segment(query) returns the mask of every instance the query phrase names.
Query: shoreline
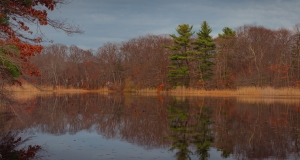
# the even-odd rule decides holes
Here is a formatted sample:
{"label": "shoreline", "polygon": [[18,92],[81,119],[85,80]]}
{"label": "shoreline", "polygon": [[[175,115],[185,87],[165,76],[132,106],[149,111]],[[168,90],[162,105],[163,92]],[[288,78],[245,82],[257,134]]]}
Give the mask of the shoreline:
{"label": "shoreline", "polygon": [[[179,87],[168,91],[162,90],[158,92],[156,88],[150,88],[138,90],[124,91],[120,92],[126,94],[135,94],[149,96],[171,95],[172,96],[201,96],[224,97],[234,97],[238,96],[245,97],[245,96],[252,97],[256,97],[260,98],[262,97],[281,98],[296,98],[300,97],[300,88],[278,88],[276,89],[272,87],[254,87],[250,86],[248,87],[241,87],[237,89],[212,90],[208,90]],[[35,86],[27,83],[23,83],[22,86],[5,86],[6,91],[10,92],[15,97],[19,97],[18,99],[22,97],[31,97],[36,95],[59,94],[67,94],[90,93],[98,93],[105,94],[114,93],[118,93],[118,92],[109,90],[108,88],[103,88],[96,90],[79,89],[71,88],[68,89],[63,87],[58,87],[54,90],[53,87],[45,86]]]}
{"label": "shoreline", "polygon": [[256,87],[246,87],[240,88],[233,90],[208,90],[187,89],[182,87],[178,88],[168,91],[163,91],[157,92],[156,88],[150,89],[134,90],[130,92],[117,92],[108,90],[108,88],[103,88],[99,90],[73,89],[75,88],[66,89],[58,87],[55,91],[52,87],[38,87],[28,84],[24,84],[21,86],[9,86],[5,88],[9,92],[10,96],[13,100],[21,102],[34,99],[38,96],[65,95],[81,94],[92,93],[100,94],[104,96],[111,94],[117,93],[121,93],[127,95],[152,96],[157,97],[158,100],[163,101],[165,96],[172,96],[180,98],[191,97],[197,97],[201,98],[208,97],[231,98],[236,98],[237,101],[242,102],[254,104],[259,103],[263,103],[272,104],[276,102],[281,103],[287,103],[296,105],[300,104],[300,88],[281,88],[275,89],[271,87],[266,87],[262,88]]}

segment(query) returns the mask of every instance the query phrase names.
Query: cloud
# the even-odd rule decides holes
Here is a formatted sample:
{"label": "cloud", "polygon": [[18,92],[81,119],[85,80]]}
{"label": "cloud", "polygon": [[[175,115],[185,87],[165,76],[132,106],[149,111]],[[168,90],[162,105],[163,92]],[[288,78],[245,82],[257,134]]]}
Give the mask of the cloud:
{"label": "cloud", "polygon": [[54,11],[50,16],[68,18],[69,21],[79,24],[85,32],[85,34],[71,37],[67,37],[60,32],[57,34],[52,30],[46,30],[48,36],[56,42],[88,47],[95,49],[99,47],[106,42],[115,42],[117,43],[148,34],[170,34],[175,33],[175,29],[179,24],[186,23],[193,25],[195,31],[199,30],[202,22],[206,20],[213,30],[214,37],[221,32],[223,27],[229,27],[234,29],[245,24],[252,24],[266,26],[264,27],[275,29],[282,27],[287,28],[292,28],[296,23],[300,23],[300,11],[298,7],[300,5],[300,1],[296,0],[254,0],[250,1],[232,0],[228,1],[220,0],[190,0],[186,1],[178,0],[154,0],[150,1],[134,0],[88,0],[90,1],[73,0],[72,4],[62,6],[59,12]]}
{"label": "cloud", "polygon": [[83,19],[90,24],[93,23],[94,25],[99,24],[103,24],[112,23],[116,21],[116,18],[114,16],[107,14],[99,13],[96,13],[92,14],[84,14],[84,16],[82,16]]}

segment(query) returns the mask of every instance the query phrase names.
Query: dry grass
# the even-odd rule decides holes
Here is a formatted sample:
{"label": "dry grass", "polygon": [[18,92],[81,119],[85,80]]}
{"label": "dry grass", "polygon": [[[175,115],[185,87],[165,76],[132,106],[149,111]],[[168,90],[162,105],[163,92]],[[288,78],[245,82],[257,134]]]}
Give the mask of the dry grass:
{"label": "dry grass", "polygon": [[224,90],[205,90],[181,87],[176,87],[178,88],[168,91],[168,94],[172,95],[176,95],[181,96],[179,95],[190,96],[252,96],[256,97],[273,96],[289,96],[287,97],[294,96],[300,96],[300,89],[296,88],[281,88],[277,89],[270,87],[262,87],[264,88],[256,87],[243,87],[233,90],[228,90],[230,89]]}
{"label": "dry grass", "polygon": [[41,92],[41,90],[33,85],[31,85],[27,83],[23,83],[22,86],[17,85],[5,86],[5,88],[7,91],[20,92]]}
{"label": "dry grass", "polygon": [[300,96],[300,89],[298,88],[280,88],[276,89],[271,87],[266,87],[262,88],[256,87],[245,87],[237,89],[236,94],[239,95],[247,95],[264,96]]}
{"label": "dry grass", "polygon": [[62,94],[69,94],[88,93],[92,92],[99,93],[108,94],[109,92],[108,88],[104,88],[97,90],[90,90],[80,89],[70,88],[58,87],[55,89],[52,88],[54,87],[44,86],[38,87],[25,82],[22,82],[22,86],[15,85],[13,86],[6,86],[5,89],[10,92],[11,92],[12,96],[15,100],[25,100],[32,99],[39,95],[43,95]]}
{"label": "dry grass", "polygon": [[157,93],[157,89],[155,88],[145,88],[147,89],[142,89],[134,91],[137,93]]}
{"label": "dry grass", "polygon": [[[283,88],[275,89],[271,87],[266,87],[262,88],[256,87],[242,87],[235,90],[202,90],[190,88],[178,87],[172,90],[166,91],[161,91],[157,94],[157,88],[151,88],[136,90],[129,93],[134,93],[140,95],[147,96],[170,95],[183,98],[187,96],[198,96],[221,97],[236,97],[238,102],[249,103],[253,104],[256,103],[272,104],[276,103],[293,104],[300,104],[300,89],[296,88]],[[91,92],[105,94],[109,94],[111,91],[107,88],[103,88],[99,90],[89,90],[58,87],[54,91],[52,87],[47,86],[37,87],[24,82],[22,86],[9,86],[4,88],[11,92],[13,98],[18,101],[31,100],[38,96],[46,96],[56,94],[68,94],[89,93]]]}
{"label": "dry grass", "polygon": [[[176,89],[173,89],[167,92],[167,94],[177,96],[234,96],[235,94],[235,90],[211,90],[197,89],[181,87],[177,87]],[[161,92],[164,93],[166,92]]]}
{"label": "dry grass", "polygon": [[[300,89],[296,88],[283,88],[275,89],[271,87],[266,87],[262,88],[258,87],[242,87],[235,90],[202,90],[190,88],[180,87],[176,87],[178,88],[167,91],[160,91],[161,95],[186,96],[215,96],[219,97],[230,96],[265,97],[300,97]],[[109,94],[107,93],[111,92],[108,88],[104,88],[97,90],[90,90],[70,88],[58,87],[55,89],[49,86],[36,86],[23,82],[21,86],[9,86],[5,87],[8,91],[12,91],[13,95],[18,99],[27,99],[31,97],[35,97],[36,95],[47,94],[64,94],[69,93],[67,94],[80,93],[87,93],[91,92]],[[147,89],[135,90],[132,92],[143,95],[153,95],[153,96],[157,95],[157,88],[145,88]]]}

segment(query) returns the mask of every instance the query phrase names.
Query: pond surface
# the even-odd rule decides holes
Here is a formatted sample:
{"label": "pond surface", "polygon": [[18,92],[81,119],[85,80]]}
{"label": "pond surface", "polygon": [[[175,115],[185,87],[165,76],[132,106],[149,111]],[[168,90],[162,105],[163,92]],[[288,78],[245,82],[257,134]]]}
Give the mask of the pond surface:
{"label": "pond surface", "polygon": [[204,159],[220,160],[225,159],[300,159],[300,100],[296,98],[285,99],[281,98],[252,98],[232,97],[228,98],[198,97],[145,96],[112,94],[106,95],[94,94],[61,95],[41,96],[28,100],[22,100],[0,109],[0,133],[11,131],[22,137],[30,137],[30,140],[25,142],[22,146],[38,145],[43,148],[37,154],[40,159],[59,160],[98,160],[113,159],[118,160],[145,159],[143,160]]}

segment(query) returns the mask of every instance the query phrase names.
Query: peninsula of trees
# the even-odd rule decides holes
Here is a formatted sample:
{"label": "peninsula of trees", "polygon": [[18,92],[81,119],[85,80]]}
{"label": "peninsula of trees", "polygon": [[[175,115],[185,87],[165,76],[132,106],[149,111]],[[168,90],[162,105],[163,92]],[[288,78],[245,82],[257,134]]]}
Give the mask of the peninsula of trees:
{"label": "peninsula of trees", "polygon": [[62,86],[69,88],[98,89],[102,87],[108,87],[112,90],[118,91],[131,90],[135,90],[147,88],[155,88],[164,86],[164,89],[170,89],[178,86],[182,86],[199,89],[234,89],[238,87],[248,86],[263,87],[269,86],[274,88],[283,87],[300,87],[300,25],[297,25],[291,30],[283,28],[279,29],[269,29],[262,26],[245,25],[238,27],[234,30],[225,26],[222,32],[215,39],[209,34],[213,31],[207,22],[203,21],[198,31],[193,31],[193,26],[188,24],[181,24],[176,28],[177,34],[167,35],[149,35],[138,37],[122,43],[107,43],[100,47],[96,51],[90,50],[84,50],[74,45],[69,47],[62,44],[55,44],[44,48],[41,53],[31,58],[31,62],[37,67],[41,74],[39,78],[25,77],[29,82],[45,86]]}

